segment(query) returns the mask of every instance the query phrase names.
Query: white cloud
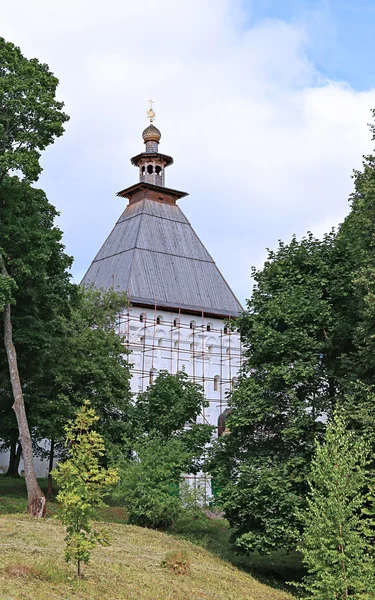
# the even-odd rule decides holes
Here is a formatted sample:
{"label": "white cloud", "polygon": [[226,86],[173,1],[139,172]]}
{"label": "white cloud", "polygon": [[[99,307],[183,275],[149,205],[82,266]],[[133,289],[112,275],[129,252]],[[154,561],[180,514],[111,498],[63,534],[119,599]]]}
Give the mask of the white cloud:
{"label": "white cloud", "polygon": [[250,264],[258,265],[266,246],[275,247],[278,238],[288,240],[294,232],[300,235],[309,229],[321,233],[344,218],[352,185],[350,177],[352,167],[360,167],[362,154],[372,148],[367,126],[375,99],[375,91],[357,92],[346,83],[326,80],[305,57],[305,44],[309,43],[308,25],[268,20],[247,27],[240,0],[165,0],[159,4],[148,0],[66,1],[60,4],[44,0],[14,0],[2,9],[2,35],[20,46],[25,54],[49,63],[61,82],[59,93],[71,118],[65,137],[45,154],[41,184],[62,213],[61,221],[68,251],[76,256],[75,275],[80,278],[122,210],[124,203],[114,196],[116,191],[137,181],[137,173],[128,160],[142,149],[141,132],[146,125],[147,98],[154,98],[158,126],[163,132],[161,151],[173,155],[176,163],[168,170],[167,185],[188,191],[192,195],[179,203],[241,300],[250,293]]}

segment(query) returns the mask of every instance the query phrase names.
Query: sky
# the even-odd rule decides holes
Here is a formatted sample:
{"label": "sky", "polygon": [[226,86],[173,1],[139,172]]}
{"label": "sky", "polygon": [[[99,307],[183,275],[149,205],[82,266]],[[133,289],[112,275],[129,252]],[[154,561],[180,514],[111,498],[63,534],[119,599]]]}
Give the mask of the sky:
{"label": "sky", "polygon": [[279,239],[288,242],[294,233],[300,238],[309,230],[319,237],[341,222],[349,210],[348,199],[353,189],[352,170],[361,168],[362,156],[372,151],[373,145],[368,125],[375,102],[375,77],[373,68],[375,1],[369,0],[162,0],[65,0],[59,3],[46,0],[3,0],[0,35],[20,47],[24,55],[45,62],[60,80],[58,94],[71,118],[62,137],[44,152],[42,160],[43,172],[37,184],[61,213],[57,224],[62,228],[67,252],[74,256],[73,277],[78,283],[125,207],[125,200],[116,196],[116,192],[137,182],[137,169],[130,164],[130,158],[143,150],[142,131],[147,125],[148,99],[153,98],[156,115],[155,125],[163,132],[159,150],[174,157],[174,163],[166,172],[166,185],[190,193],[179,204],[242,304],[252,294],[251,266],[261,267],[267,255],[266,248],[276,249]]}

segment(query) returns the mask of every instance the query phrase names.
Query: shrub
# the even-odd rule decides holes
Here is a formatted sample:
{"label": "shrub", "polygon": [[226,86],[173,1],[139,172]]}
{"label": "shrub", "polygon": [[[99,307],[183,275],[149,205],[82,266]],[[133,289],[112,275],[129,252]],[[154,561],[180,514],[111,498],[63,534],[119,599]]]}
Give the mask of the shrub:
{"label": "shrub", "polygon": [[161,564],[161,566],[176,574],[186,575],[190,573],[191,566],[189,553],[183,549],[176,549],[168,552],[165,557]]}
{"label": "shrub", "polygon": [[96,508],[104,504],[102,498],[110,486],[114,485],[118,480],[117,470],[104,468],[99,464],[99,460],[104,454],[104,445],[103,438],[91,428],[98,418],[87,400],[82,408],[77,412],[76,419],[66,426],[66,441],[69,451],[69,458],[63,463],[59,463],[52,474],[60,488],[57,499],[61,504],[61,508],[57,516],[67,528],[65,557],[67,562],[74,560],[77,565],[77,576],[81,577],[81,563],[87,564],[90,557],[90,551],[98,543],[104,546],[109,544],[108,537],[102,532],[92,530],[92,519],[97,517]]}
{"label": "shrub", "polygon": [[145,527],[165,529],[174,523],[181,513],[182,509],[179,494],[179,487],[181,476],[181,465],[184,458],[184,452],[181,444],[178,439],[165,440],[153,434],[136,444],[134,456],[129,460],[123,461],[120,467],[120,483],[115,493],[117,498],[123,503],[128,513],[129,523]]}

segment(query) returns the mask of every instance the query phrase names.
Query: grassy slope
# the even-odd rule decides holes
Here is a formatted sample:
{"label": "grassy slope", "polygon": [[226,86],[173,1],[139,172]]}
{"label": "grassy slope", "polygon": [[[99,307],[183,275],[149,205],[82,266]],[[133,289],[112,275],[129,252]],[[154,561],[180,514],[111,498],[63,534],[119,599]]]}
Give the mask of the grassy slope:
{"label": "grassy slope", "polygon": [[[85,570],[85,580],[77,581],[73,575],[73,567],[64,564],[64,529],[53,519],[35,520],[23,515],[2,515],[0,519],[0,587],[2,600],[82,599],[89,600],[185,600],[279,600],[293,598],[287,593],[271,589],[200,547],[168,534],[117,523],[106,524],[100,523],[98,527],[106,527],[110,531],[112,542],[111,547],[93,550],[91,562]],[[166,552],[177,548],[187,548],[191,558],[191,573],[187,575],[174,575],[160,566]]]}

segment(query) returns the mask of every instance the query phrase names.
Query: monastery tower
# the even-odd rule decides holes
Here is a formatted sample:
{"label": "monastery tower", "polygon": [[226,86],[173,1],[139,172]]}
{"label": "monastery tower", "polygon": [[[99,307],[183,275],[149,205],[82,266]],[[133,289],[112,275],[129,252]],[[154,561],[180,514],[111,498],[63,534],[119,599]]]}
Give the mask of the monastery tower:
{"label": "monastery tower", "polygon": [[151,105],[148,115],[151,124],[143,131],[144,151],[131,159],[131,163],[138,168],[139,182],[118,192],[117,196],[128,199],[128,204],[90,266],[82,281],[83,285],[128,292],[129,304],[119,316],[119,333],[125,336],[127,346],[131,352],[129,360],[133,365],[132,391],[137,394],[153,383],[158,372],[163,369],[173,373],[183,369],[192,380],[202,385],[210,405],[200,417],[200,422],[215,425],[220,436],[225,426],[227,392],[233,387],[241,362],[240,337],[229,328],[226,320],[236,318],[242,307],[177,203],[186,193],[165,186],[165,169],[173,163],[173,158],[159,152],[160,132],[153,123],[155,115]]}

